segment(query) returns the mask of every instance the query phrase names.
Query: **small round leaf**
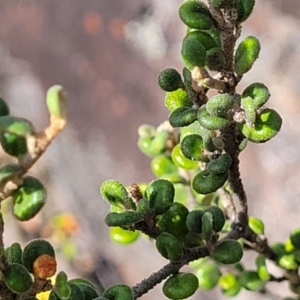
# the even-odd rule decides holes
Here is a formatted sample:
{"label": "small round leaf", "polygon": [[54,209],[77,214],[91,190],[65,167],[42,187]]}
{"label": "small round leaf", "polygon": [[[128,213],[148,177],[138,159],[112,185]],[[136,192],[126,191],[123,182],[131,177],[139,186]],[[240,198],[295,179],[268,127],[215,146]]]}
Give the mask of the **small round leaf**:
{"label": "small round leaf", "polygon": [[241,260],[241,259],[243,255],[243,250],[239,242],[235,240],[227,239],[225,239],[216,244],[209,255],[216,261],[223,264],[232,264],[236,263]]}
{"label": "small round leaf", "polygon": [[12,195],[13,199],[13,213],[16,218],[21,221],[26,221],[34,217],[41,209],[44,205],[46,201],[47,194],[45,189],[42,183],[37,179],[33,177],[29,176],[25,176],[23,179],[23,184],[15,191],[14,191]]}
{"label": "small round leaf", "polygon": [[163,287],[163,291],[164,295],[170,299],[178,300],[183,299],[185,299],[189,297],[195,293],[198,287],[198,281],[197,277],[193,274],[189,273],[177,273],[168,278],[166,282],[164,283]]}

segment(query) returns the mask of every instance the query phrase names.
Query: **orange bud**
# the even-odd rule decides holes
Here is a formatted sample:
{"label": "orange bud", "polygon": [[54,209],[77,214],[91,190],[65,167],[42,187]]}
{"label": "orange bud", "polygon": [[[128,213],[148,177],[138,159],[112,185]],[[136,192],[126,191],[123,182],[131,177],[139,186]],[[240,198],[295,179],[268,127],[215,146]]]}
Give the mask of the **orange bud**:
{"label": "orange bud", "polygon": [[33,266],[33,274],[39,278],[44,279],[46,279],[54,275],[56,271],[56,268],[57,264],[55,258],[52,257],[46,254],[42,254],[44,255],[41,255],[34,261]]}

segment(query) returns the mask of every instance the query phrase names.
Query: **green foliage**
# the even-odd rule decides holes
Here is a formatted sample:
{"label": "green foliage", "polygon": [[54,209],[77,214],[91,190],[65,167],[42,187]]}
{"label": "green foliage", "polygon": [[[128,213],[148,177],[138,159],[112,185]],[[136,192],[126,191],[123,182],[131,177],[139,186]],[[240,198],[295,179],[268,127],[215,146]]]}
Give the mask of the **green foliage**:
{"label": "green foliage", "polygon": [[22,265],[18,263],[13,263],[8,266],[8,268],[4,270],[3,275],[4,273],[4,281],[8,288],[12,291],[16,293],[23,293],[29,290],[30,289],[33,282],[31,277],[29,273],[26,268]]}
{"label": "green foliage", "polygon": [[256,143],[262,143],[267,141],[273,138],[281,130],[282,120],[279,114],[275,110],[266,108],[260,112],[256,119],[254,126],[250,127],[245,123],[240,126],[242,132],[244,136],[248,138],[249,141]]}
{"label": "green foliage", "polygon": [[12,244],[12,245],[5,249],[5,254],[7,261],[9,264],[16,263],[22,263],[22,250],[21,245],[17,242],[16,242]]}
{"label": "green foliage", "polygon": [[115,285],[110,287],[106,290],[105,291],[102,296],[110,300],[132,300],[134,299],[132,293],[132,291],[129,286],[121,284],[117,285]]}
{"label": "green foliage", "polygon": [[169,111],[172,111],[180,107],[190,107],[194,104],[193,103],[190,99],[187,92],[184,90],[180,88],[175,91],[171,92],[167,92],[165,96],[165,105]]}
{"label": "green foliage", "polygon": [[213,262],[206,259],[203,259],[195,268],[195,275],[197,276],[199,287],[200,288],[204,290],[209,290],[215,287],[218,283],[218,281],[221,275],[221,272],[218,266]]}
{"label": "green foliage", "polygon": [[47,194],[45,189],[42,183],[37,179],[33,177],[29,176],[23,177],[23,182],[17,190],[12,194],[13,200],[13,213],[16,218],[21,221],[26,221],[34,217],[41,209],[44,205],[46,201]]}
{"label": "green foliage", "polygon": [[243,255],[243,250],[240,244],[240,243],[235,240],[225,239],[216,244],[209,255],[216,261],[223,264],[232,264],[236,263],[240,261]]}
{"label": "green foliage", "polygon": [[182,127],[187,126],[193,123],[197,118],[197,111],[195,108],[179,107],[172,111],[169,117],[169,121],[172,126],[175,127]]}
{"label": "green foliage", "polygon": [[185,299],[189,297],[194,294],[198,287],[198,281],[197,277],[193,274],[189,273],[181,273],[183,272],[173,275],[164,283],[163,288],[163,293],[170,299],[175,299],[173,300],[180,299]]}
{"label": "green foliage", "polygon": [[157,214],[164,214],[173,204],[175,192],[174,185],[168,181],[163,179],[159,179],[161,180],[156,180],[150,183],[145,192],[146,197],[149,199],[149,203],[150,209],[151,209]]}
{"label": "green foliage", "polygon": [[54,85],[56,86],[53,86],[47,91],[46,102],[48,109],[49,112],[52,118],[53,117],[62,119],[66,119],[67,109],[67,101],[66,97],[65,92],[62,86],[58,85]]}
{"label": "green foliage", "polygon": [[182,21],[190,28],[197,29],[201,30],[210,29],[214,26],[214,21],[209,10],[205,4],[203,2],[195,0],[187,0],[182,3],[179,9],[179,15]]}
{"label": "green foliage", "polygon": [[237,21],[240,23],[245,21],[251,14],[253,10],[255,4],[255,0],[236,0],[235,2],[235,6],[237,10],[238,16]]}
{"label": "green foliage", "polygon": [[209,194],[214,192],[218,189],[222,187],[226,181],[228,177],[228,176],[227,172],[219,174],[213,174],[208,171],[209,170],[205,170],[200,172],[193,178],[192,185],[193,189],[199,194]]}
{"label": "green foliage", "polygon": [[236,51],[235,56],[235,69],[238,75],[242,75],[250,70],[256,59],[258,58],[260,50],[260,44],[257,38],[253,36],[249,36],[244,39],[239,45]]}
{"label": "green foliage", "polygon": [[181,244],[177,238],[171,234],[170,234],[166,232],[162,232],[157,238],[156,241],[156,245],[157,249],[161,255],[167,259],[168,259],[175,262],[180,260],[183,254],[183,250]]}
{"label": "green foliage", "polygon": [[[157,251],[169,261],[164,267],[132,288],[124,284],[117,284],[106,289],[101,297],[90,282],[80,278],[69,280],[64,270],[58,273],[53,287],[48,280],[56,271],[55,251],[50,242],[42,239],[30,241],[23,250],[17,241],[7,248],[0,247],[0,297],[10,294],[9,300],[33,300],[35,295],[45,288],[50,290],[49,300],[132,300],[138,298],[164,280],[163,294],[170,299],[185,299],[194,294],[198,288],[206,290],[219,286],[223,295],[231,297],[235,296],[243,289],[264,293],[269,281],[288,281],[292,292],[300,294],[299,274],[300,256],[300,228],[294,229],[284,243],[269,245],[265,236],[264,224],[259,218],[247,214],[248,205],[239,170],[239,153],[246,148],[248,140],[254,143],[267,142],[281,130],[282,119],[275,110],[264,107],[270,97],[270,91],[263,83],[255,82],[246,87],[241,95],[237,93],[237,86],[245,73],[249,72],[260,53],[260,43],[256,37],[248,36],[236,46],[242,23],[252,14],[255,0],[212,0],[209,7],[201,0],[185,0],[179,7],[179,17],[187,27],[181,48],[181,57],[185,66],[182,75],[174,68],[165,68],[158,74],[158,84],[165,93],[165,107],[170,111],[169,120],[156,127],[144,123],[138,130],[138,148],[151,159],[151,169],[156,179],[139,185],[132,184],[128,189],[119,181],[110,178],[101,184],[100,191],[102,198],[110,204],[110,211],[105,218],[111,240],[123,245],[132,243],[145,234],[155,241]],[[65,124],[67,111],[66,94],[61,86],[55,85],[48,90],[45,102],[50,116],[50,126],[37,134],[32,123],[27,119],[11,116],[8,104],[0,97],[0,142],[3,150],[18,161],[0,167],[0,202],[6,199],[12,199],[13,214],[18,220],[28,221],[38,214],[46,201],[46,189],[40,181],[26,174]],[[240,263],[245,249],[250,248],[258,253],[255,260],[256,270],[249,270]],[[283,270],[283,277],[276,278],[269,271],[268,264],[270,260]],[[191,273],[182,273],[181,268],[188,263],[192,268]],[[3,222],[0,212],[0,230]]]}
{"label": "green foliage", "polygon": [[191,69],[196,66],[204,67],[206,60],[206,50],[203,44],[193,35],[187,35],[184,39],[182,44],[181,53],[181,57],[186,68]]}
{"label": "green foliage", "polygon": [[228,297],[233,297],[237,295],[240,291],[241,289],[241,285],[239,281],[238,277],[231,273],[224,273],[220,278],[218,283],[219,283],[221,290],[224,295]]}

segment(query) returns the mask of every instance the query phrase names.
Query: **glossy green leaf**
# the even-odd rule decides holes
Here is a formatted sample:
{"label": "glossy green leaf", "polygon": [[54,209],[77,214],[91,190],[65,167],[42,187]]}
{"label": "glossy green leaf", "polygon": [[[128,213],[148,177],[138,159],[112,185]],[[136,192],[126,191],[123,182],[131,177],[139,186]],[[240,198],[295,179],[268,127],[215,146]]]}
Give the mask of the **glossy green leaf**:
{"label": "glossy green leaf", "polygon": [[31,122],[24,118],[9,116],[1,116],[0,119],[0,132],[5,133],[10,133],[18,136],[25,137],[28,135],[34,134],[35,130],[33,125]]}
{"label": "glossy green leaf", "polygon": [[41,209],[44,205],[46,201],[47,193],[46,195],[46,190],[41,182],[37,179],[33,177],[29,176],[24,176],[22,185],[18,189],[14,191],[12,195],[13,201],[13,213],[16,218],[21,221],[26,221],[34,217]]}
{"label": "glossy green leaf", "polygon": [[0,136],[0,141],[3,151],[8,154],[12,156],[19,157],[27,153],[27,143],[25,138],[23,137],[18,136],[14,134],[8,133],[2,133]]}
{"label": "glossy green leaf", "polygon": [[257,38],[253,36],[248,36],[239,44],[235,54],[235,68],[236,72],[238,75],[242,75],[250,70],[256,59],[258,58],[260,50],[260,44]]}
{"label": "glossy green leaf", "polygon": [[250,216],[248,220],[248,224],[252,231],[258,235],[263,235],[264,233],[264,224],[259,218],[252,216]]}
{"label": "glossy green leaf", "polygon": [[26,268],[22,265],[18,263],[13,263],[6,268],[3,273],[4,277],[4,281],[7,287],[12,291],[16,293],[23,293],[27,291],[32,287],[33,281],[29,273]]}
{"label": "glossy green leaf", "polygon": [[110,227],[109,234],[110,238],[116,243],[125,245],[126,244],[130,244],[137,240],[140,235],[139,231],[133,231],[125,230],[119,227],[112,227],[111,229]]}

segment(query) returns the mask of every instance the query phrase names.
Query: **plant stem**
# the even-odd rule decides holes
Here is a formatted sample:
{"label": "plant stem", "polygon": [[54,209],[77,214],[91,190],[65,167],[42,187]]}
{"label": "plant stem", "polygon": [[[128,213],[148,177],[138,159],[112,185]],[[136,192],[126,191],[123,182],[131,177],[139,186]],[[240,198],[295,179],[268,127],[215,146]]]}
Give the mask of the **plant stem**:
{"label": "plant stem", "polygon": [[179,262],[171,262],[163,267],[158,271],[154,273],[147,278],[143,280],[132,288],[134,299],[137,299],[160,283],[165,279],[171,275],[177,273],[180,269],[183,266],[194,260],[198,259],[202,257],[205,257],[209,255],[209,249],[205,246],[201,246],[189,250],[183,257]]}

